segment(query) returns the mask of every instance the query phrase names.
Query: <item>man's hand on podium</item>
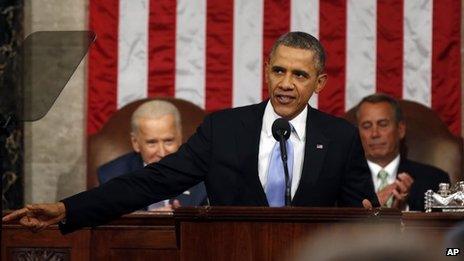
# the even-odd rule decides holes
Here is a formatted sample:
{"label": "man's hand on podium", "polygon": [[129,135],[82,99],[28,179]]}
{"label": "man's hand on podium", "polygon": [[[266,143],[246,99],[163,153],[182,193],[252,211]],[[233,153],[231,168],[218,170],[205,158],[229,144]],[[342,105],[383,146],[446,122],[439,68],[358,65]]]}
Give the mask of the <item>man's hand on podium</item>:
{"label": "man's hand on podium", "polygon": [[362,204],[365,209],[372,210],[373,208],[372,204],[368,199],[364,199],[362,202]]}
{"label": "man's hand on podium", "polygon": [[23,226],[29,229],[34,232],[37,232],[42,230],[65,219],[66,215],[66,210],[65,205],[61,202],[56,203],[52,203],[38,204],[27,205],[23,208],[15,211],[7,215],[2,218],[2,222],[17,220],[19,219],[19,223]]}

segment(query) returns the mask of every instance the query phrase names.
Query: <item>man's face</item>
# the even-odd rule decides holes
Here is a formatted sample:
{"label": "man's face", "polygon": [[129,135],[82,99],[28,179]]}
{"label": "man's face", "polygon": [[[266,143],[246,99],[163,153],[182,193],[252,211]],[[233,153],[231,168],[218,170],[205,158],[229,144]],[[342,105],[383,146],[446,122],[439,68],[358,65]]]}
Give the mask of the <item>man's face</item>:
{"label": "man's face", "polygon": [[176,129],[175,119],[172,114],[168,114],[156,119],[146,118],[138,118],[138,125],[139,127],[136,133],[132,133],[131,141],[134,151],[139,152],[145,163],[157,162],[167,155],[176,152],[181,144],[181,133]]}
{"label": "man's face", "polygon": [[397,123],[395,119],[393,108],[388,102],[373,103],[365,102],[361,104],[358,113],[358,124],[363,147],[365,151],[366,158],[371,161],[376,163],[384,167],[394,159],[399,154],[400,140],[404,137],[406,129],[404,122]]}
{"label": "man's face", "polygon": [[266,79],[269,88],[270,100],[275,112],[280,116],[289,120],[293,119],[296,116],[306,107],[309,100],[314,92],[318,93],[322,90],[326,83],[327,75],[323,74],[318,75],[315,64],[313,51],[309,50],[294,48],[281,45],[276,50],[270,61],[266,67]]}

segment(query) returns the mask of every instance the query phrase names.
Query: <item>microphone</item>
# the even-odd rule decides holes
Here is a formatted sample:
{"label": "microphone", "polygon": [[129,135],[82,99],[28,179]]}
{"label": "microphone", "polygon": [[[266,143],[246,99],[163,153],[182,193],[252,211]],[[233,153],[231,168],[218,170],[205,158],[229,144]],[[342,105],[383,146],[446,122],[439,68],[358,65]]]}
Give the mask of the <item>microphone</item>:
{"label": "microphone", "polygon": [[283,162],[284,171],[285,177],[285,206],[291,206],[291,187],[288,168],[287,161],[287,155],[286,142],[290,136],[291,132],[291,128],[289,123],[285,118],[280,118],[275,120],[272,126],[272,134],[275,139],[279,142],[280,146],[281,154],[281,158]]}

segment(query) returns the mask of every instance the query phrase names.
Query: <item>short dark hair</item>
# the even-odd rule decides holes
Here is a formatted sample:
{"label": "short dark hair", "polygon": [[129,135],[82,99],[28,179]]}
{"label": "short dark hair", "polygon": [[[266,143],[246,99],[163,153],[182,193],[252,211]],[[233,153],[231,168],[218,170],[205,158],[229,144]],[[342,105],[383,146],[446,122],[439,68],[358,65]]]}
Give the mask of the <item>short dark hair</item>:
{"label": "short dark hair", "polygon": [[402,111],[398,101],[396,99],[389,95],[382,93],[377,93],[365,97],[362,99],[356,107],[356,119],[358,119],[359,115],[359,110],[360,106],[364,103],[374,103],[374,104],[378,103],[385,102],[389,104],[393,110],[396,123],[402,122],[404,119]]}
{"label": "short dark hair", "polygon": [[324,49],[322,45],[316,37],[304,32],[296,31],[294,32],[289,32],[279,37],[273,45],[271,51],[270,56],[270,60],[274,56],[276,51],[279,46],[283,45],[289,47],[310,50],[314,52],[315,64],[316,69],[318,72],[318,74],[324,72],[325,68],[326,54]]}

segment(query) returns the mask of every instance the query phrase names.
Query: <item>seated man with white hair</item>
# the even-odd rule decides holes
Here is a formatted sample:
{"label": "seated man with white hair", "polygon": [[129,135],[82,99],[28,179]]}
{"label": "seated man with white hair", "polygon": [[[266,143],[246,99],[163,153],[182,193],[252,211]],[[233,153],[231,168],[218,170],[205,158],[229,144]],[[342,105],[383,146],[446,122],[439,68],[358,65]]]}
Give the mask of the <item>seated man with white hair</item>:
{"label": "seated man with white hair", "polygon": [[[182,129],[180,113],[174,105],[167,101],[153,100],[144,103],[137,108],[132,115],[131,120],[131,138],[132,146],[134,151],[119,157],[99,167],[97,171],[100,184],[105,183],[111,179],[131,172],[141,168],[152,162],[158,162],[164,157],[177,151],[182,142]],[[170,209],[172,205],[191,206],[203,205],[207,203],[207,196],[204,184],[203,182],[186,191],[182,194],[170,200],[155,203],[149,206],[148,210]]]}
{"label": "seated man with white hair", "polygon": [[450,183],[449,175],[442,170],[432,166],[410,160],[404,155],[400,155],[401,142],[404,138],[406,134],[406,125],[401,108],[397,100],[390,96],[382,93],[378,93],[364,97],[358,105],[356,111],[357,123],[359,127],[359,131],[366,158],[379,201],[382,206],[397,208],[401,210],[424,211],[424,196],[426,191],[430,189],[437,191],[439,183]]}

